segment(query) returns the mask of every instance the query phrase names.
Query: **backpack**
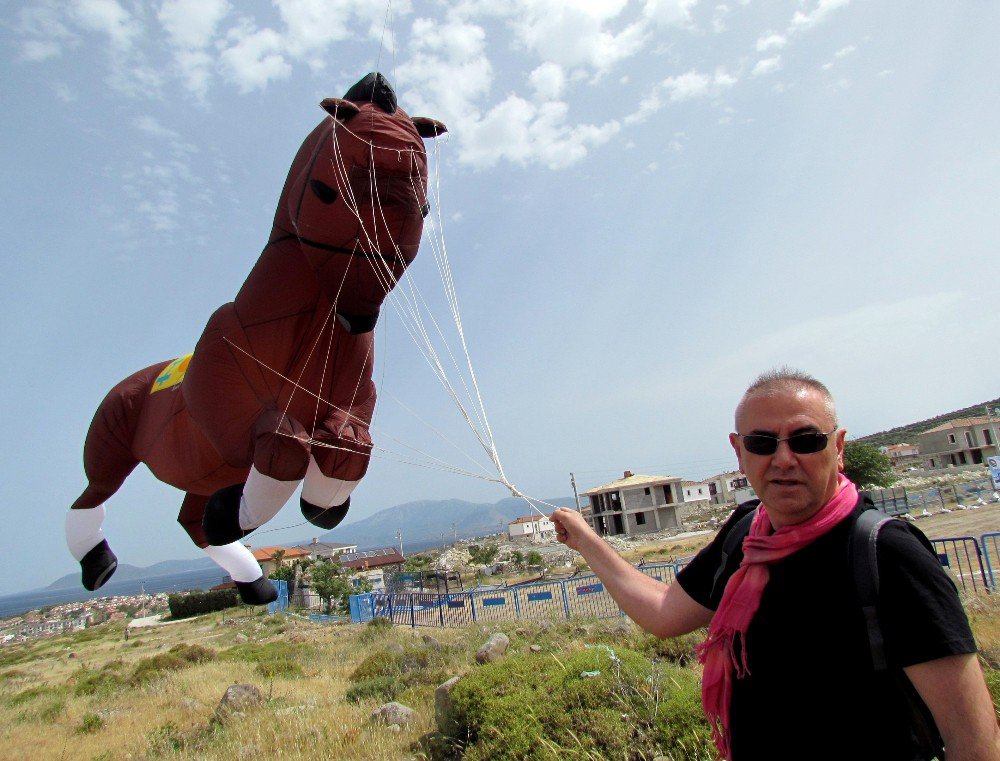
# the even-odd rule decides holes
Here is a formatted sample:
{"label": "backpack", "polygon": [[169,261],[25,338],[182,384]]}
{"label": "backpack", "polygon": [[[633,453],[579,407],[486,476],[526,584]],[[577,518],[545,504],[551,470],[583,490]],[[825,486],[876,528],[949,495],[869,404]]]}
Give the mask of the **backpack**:
{"label": "backpack", "polygon": [[[901,668],[889,669],[884,653],[884,639],[877,613],[877,597],[879,586],[877,559],[877,537],[882,527],[894,518],[877,510],[865,494],[865,504],[861,513],[850,519],[853,523],[848,551],[858,599],[865,620],[873,668],[877,672],[886,672],[904,696],[910,719],[911,732],[925,759],[945,760],[943,741],[929,710]],[[723,541],[721,562],[713,578],[712,595],[725,570],[729,556],[739,547],[749,532],[756,509],[751,509],[736,522]],[[754,500],[739,506],[757,507],[759,500]],[[932,545],[925,541],[926,546],[933,552]]]}

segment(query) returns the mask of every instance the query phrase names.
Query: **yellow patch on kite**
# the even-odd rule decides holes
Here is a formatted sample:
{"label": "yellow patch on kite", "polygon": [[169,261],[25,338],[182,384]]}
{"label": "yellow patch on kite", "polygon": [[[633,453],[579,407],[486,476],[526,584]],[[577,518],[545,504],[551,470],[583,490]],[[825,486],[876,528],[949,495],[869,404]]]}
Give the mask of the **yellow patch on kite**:
{"label": "yellow patch on kite", "polygon": [[183,379],[193,354],[189,353],[174,360],[167,365],[161,372],[153,383],[150,393],[155,393],[155,392],[181,383]]}

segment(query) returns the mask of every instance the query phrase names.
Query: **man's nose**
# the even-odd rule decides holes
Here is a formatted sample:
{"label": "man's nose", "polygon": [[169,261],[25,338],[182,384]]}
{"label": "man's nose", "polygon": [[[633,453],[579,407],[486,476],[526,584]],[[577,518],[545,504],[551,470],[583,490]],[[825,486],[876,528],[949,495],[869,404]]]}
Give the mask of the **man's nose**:
{"label": "man's nose", "polygon": [[795,464],[796,460],[795,456],[790,447],[788,441],[779,441],[775,452],[772,458],[772,462],[783,467],[787,467]]}

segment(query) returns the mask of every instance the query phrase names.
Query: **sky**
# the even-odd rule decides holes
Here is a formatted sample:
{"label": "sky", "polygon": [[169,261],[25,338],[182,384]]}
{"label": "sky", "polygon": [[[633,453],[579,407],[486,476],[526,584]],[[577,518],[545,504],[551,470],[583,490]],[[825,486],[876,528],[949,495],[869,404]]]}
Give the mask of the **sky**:
{"label": "sky", "polygon": [[[453,2],[337,0],[42,0],[10,4],[0,25],[2,201],[0,344],[8,370],[3,388],[0,499],[8,519],[0,594],[27,590],[79,569],[63,544],[63,514],[85,486],[81,448],[96,406],[116,382],[142,367],[191,352],[211,312],[234,297],[267,239],[279,190],[300,142],[323,116],[320,99],[340,96],[369,70],[384,71],[406,112],[447,123],[449,134],[429,144],[435,205],[420,253],[405,279],[446,326],[451,319],[430,244],[447,247],[468,352],[506,477],[522,493],[543,499],[571,495],[570,473],[583,491],[632,471],[699,479],[737,467],[726,437],[741,390],[762,370],[785,364],[813,373],[831,387],[850,437],[878,431],[1000,396],[997,300],[1000,180],[999,3],[858,0],[460,0]],[[380,448],[354,496],[348,522],[404,502],[456,498],[492,503],[511,494],[501,484],[426,465],[488,463],[459,410],[430,370],[395,311],[387,308],[376,332],[379,402],[372,434]],[[139,468],[109,503],[105,531],[121,562],[138,565],[199,555],[174,520],[182,495]],[[297,540],[312,535],[293,503],[274,519],[257,544]],[[461,356],[461,342],[446,332],[445,344]]]}

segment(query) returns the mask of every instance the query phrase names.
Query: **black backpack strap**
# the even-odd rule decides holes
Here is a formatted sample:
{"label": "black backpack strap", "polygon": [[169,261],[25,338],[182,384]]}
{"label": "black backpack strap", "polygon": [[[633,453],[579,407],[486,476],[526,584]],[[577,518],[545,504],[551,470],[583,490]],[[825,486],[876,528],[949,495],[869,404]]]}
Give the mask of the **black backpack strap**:
{"label": "black backpack strap", "polygon": [[877,560],[877,538],[879,529],[892,518],[875,509],[865,509],[855,519],[849,549],[852,569],[859,601],[866,623],[873,665],[876,671],[884,671],[887,667],[884,649],[884,640],[878,619],[876,606],[879,583]]}
{"label": "black backpack strap", "polygon": [[[877,614],[877,598],[879,587],[879,575],[877,561],[877,537],[882,527],[893,518],[868,505],[855,519],[849,546],[850,560],[858,597],[866,622],[872,662],[876,672],[888,671],[884,640]],[[940,734],[930,712],[909,680],[900,668],[892,671],[892,677],[902,692],[910,717],[911,731],[925,758],[935,758],[944,761],[945,754]]]}
{"label": "black backpack strap", "polygon": [[741,546],[744,539],[749,533],[753,519],[756,513],[756,505],[735,523],[723,541],[721,553],[721,560],[713,578],[710,594],[710,599],[715,596],[716,588],[727,566],[728,560],[737,547]]}

